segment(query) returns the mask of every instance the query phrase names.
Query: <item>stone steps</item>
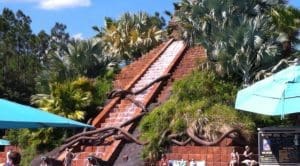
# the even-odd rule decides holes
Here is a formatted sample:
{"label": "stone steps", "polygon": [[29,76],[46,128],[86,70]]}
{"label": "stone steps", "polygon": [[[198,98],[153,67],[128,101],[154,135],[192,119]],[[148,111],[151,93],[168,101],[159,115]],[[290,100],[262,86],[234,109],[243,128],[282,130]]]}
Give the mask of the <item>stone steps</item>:
{"label": "stone steps", "polygon": [[[139,90],[168,71],[174,60],[177,59],[177,54],[185,48],[185,44],[181,41],[175,41],[170,44],[160,56],[155,60],[153,64],[148,67],[145,71],[143,75],[134,83],[131,89],[133,91]],[[101,128],[105,127],[118,126],[141,112],[141,109],[136,106],[126,99],[122,99],[113,106],[104,117],[104,119],[100,119],[97,125],[95,122],[95,126],[101,126]],[[106,145],[100,145],[105,147],[99,150],[98,146],[93,146],[85,148],[84,152],[78,152],[78,158],[76,158],[74,162],[75,166],[81,164],[85,164],[86,160],[83,159],[87,157],[92,152],[100,158],[105,161],[109,161],[111,157],[115,152],[117,148],[121,141],[116,141],[110,137],[106,139],[112,140],[112,144]],[[127,71],[131,69],[130,74],[123,73],[117,76],[117,79],[122,79],[115,82],[115,86],[123,88],[125,84],[121,85],[119,84],[123,83],[128,83],[132,82],[131,80],[135,74],[133,73],[137,73],[141,70],[133,67],[133,65],[129,65],[128,67],[123,70]],[[153,85],[152,87],[139,94],[135,96],[135,99],[145,104],[149,102],[151,97],[155,92],[157,88]],[[128,131],[130,129],[131,125],[129,125],[124,129]],[[147,58],[143,58],[139,60],[150,60]],[[136,65],[140,63],[135,63]],[[133,71],[137,69],[138,71]]]}

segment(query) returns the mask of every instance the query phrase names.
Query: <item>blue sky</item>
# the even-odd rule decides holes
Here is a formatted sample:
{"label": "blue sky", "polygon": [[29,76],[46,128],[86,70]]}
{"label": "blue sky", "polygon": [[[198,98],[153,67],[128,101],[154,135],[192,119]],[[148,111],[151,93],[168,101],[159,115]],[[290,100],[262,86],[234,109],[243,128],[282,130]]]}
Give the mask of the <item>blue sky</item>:
{"label": "blue sky", "polygon": [[[121,14],[127,11],[134,12],[141,11],[145,11],[153,15],[156,11],[162,14],[166,10],[173,11],[173,7],[172,3],[179,0],[0,0],[0,12],[5,7],[16,11],[20,9],[27,15],[31,17],[32,21],[31,27],[36,34],[41,30],[45,30],[48,32],[54,26],[55,22],[59,22],[64,23],[67,27],[67,32],[69,32],[71,36],[74,36],[86,38],[92,37],[95,33],[91,27],[95,25],[99,26],[103,26],[104,17],[107,16],[114,18],[118,18]],[[289,4],[295,7],[300,8],[300,0],[289,0]]]}

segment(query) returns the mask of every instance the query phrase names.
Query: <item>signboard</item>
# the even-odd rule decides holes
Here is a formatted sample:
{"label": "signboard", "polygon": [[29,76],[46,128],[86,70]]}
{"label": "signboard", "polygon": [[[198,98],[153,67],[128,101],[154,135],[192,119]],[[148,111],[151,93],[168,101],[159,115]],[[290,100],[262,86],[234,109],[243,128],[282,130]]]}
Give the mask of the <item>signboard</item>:
{"label": "signboard", "polygon": [[258,137],[259,145],[259,163],[262,165],[295,165],[300,162],[300,128],[262,128],[264,129],[260,129]]}

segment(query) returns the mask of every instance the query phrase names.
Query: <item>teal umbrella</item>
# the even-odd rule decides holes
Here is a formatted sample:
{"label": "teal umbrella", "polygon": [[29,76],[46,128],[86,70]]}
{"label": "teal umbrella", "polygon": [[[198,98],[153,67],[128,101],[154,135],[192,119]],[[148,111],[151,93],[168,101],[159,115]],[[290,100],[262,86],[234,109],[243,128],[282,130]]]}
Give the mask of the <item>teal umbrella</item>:
{"label": "teal umbrella", "polygon": [[56,127],[63,127],[67,128],[82,127],[94,128],[95,127],[79,122],[66,118],[35,108],[28,106],[20,104],[3,99],[0,99],[0,128],[3,129],[29,128],[33,128]]}
{"label": "teal umbrella", "polygon": [[242,110],[260,114],[271,115],[281,115],[282,117],[286,114],[290,114],[300,112],[300,65],[294,65],[284,69],[279,72],[250,86],[238,92],[235,104],[235,109]]}
{"label": "teal umbrella", "polygon": [[3,145],[1,146],[6,145],[10,145],[10,141],[4,139],[0,139],[0,145]]}

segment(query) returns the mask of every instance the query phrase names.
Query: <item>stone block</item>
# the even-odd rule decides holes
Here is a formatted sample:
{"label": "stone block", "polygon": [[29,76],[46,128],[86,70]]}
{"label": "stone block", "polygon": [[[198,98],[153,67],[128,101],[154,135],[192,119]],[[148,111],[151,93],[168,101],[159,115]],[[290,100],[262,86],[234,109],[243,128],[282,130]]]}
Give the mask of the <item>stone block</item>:
{"label": "stone block", "polygon": [[216,162],[221,162],[221,155],[219,154],[214,154],[213,161]]}
{"label": "stone block", "polygon": [[221,154],[221,148],[217,146],[211,148],[213,148],[213,153],[216,154]]}
{"label": "stone block", "polygon": [[214,158],[213,160],[214,155],[212,154],[207,154],[206,157],[207,158],[206,161],[211,162],[213,162]]}

